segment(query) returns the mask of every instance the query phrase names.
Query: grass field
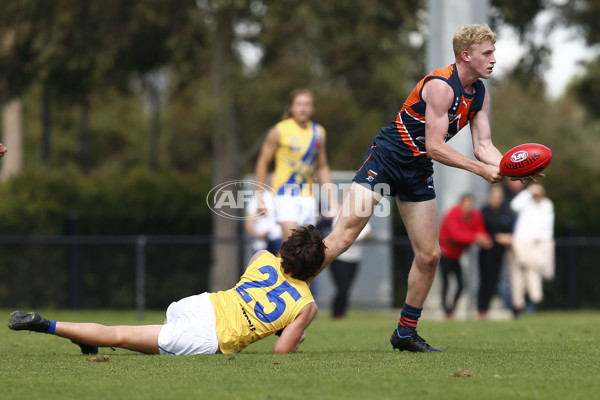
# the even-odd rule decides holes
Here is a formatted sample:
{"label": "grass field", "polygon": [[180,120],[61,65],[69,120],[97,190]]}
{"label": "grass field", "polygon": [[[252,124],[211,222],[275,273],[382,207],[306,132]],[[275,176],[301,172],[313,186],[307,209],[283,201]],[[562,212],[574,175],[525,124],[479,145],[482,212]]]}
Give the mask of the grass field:
{"label": "grass field", "polygon": [[[600,399],[600,312],[542,313],[512,321],[421,321],[420,332],[430,343],[444,349],[444,353],[420,354],[392,351],[388,340],[399,314],[355,311],[345,321],[333,321],[323,312],[309,329],[306,341],[297,354],[272,355],[273,338],[268,338],[235,355],[211,355],[178,357],[148,356],[122,350],[101,349],[99,355],[108,356],[97,360],[79,353],[79,349],[66,340],[48,335],[10,331],[6,326],[0,329],[0,398],[5,399],[178,399],[496,399]],[[120,324],[135,323],[135,312],[90,312],[46,311],[43,315],[52,319]],[[161,312],[149,312],[144,323],[160,323],[165,315]],[[11,310],[0,310],[6,321]]]}

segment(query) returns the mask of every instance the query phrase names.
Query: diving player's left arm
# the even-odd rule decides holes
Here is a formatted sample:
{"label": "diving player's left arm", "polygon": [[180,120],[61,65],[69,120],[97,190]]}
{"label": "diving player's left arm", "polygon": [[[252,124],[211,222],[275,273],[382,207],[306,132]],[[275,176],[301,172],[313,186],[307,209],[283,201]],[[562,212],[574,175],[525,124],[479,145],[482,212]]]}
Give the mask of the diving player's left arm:
{"label": "diving player's left arm", "polygon": [[490,125],[489,121],[490,105],[489,91],[486,91],[482,108],[474,117],[471,121],[471,129],[474,154],[478,160],[489,165],[499,167],[502,156],[502,153],[493,145]]}
{"label": "diving player's left arm", "polygon": [[320,185],[328,184],[326,188],[328,209],[323,211],[324,218],[333,218],[336,216],[338,207],[333,191],[332,184],[331,172],[326,153],[326,140],[324,136],[317,158],[317,176]]}
{"label": "diving player's left arm", "polygon": [[296,352],[306,336],[305,331],[314,318],[317,312],[317,307],[315,303],[310,303],[301,310],[294,321],[293,321],[283,329],[280,336],[275,343],[274,348],[274,352],[278,354],[291,353]]}

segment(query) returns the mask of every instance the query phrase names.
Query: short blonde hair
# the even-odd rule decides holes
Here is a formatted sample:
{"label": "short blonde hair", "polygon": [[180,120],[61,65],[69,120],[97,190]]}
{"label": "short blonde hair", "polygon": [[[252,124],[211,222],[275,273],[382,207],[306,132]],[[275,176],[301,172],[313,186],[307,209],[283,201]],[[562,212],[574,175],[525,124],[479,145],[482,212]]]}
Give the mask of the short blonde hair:
{"label": "short blonde hair", "polygon": [[453,48],[456,60],[459,60],[463,51],[469,51],[472,45],[481,43],[487,40],[494,44],[496,41],[496,34],[486,25],[481,25],[474,24],[468,25],[460,26],[455,33],[453,39]]}

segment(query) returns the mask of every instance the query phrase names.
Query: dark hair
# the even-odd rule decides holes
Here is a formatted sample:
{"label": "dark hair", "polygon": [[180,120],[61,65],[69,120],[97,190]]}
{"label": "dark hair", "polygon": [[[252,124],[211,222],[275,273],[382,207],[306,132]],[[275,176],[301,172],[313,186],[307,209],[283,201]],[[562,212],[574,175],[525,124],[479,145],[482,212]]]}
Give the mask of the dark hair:
{"label": "dark hair", "polygon": [[291,236],[281,245],[280,255],[282,259],[282,267],[285,272],[294,278],[304,281],[314,276],[323,263],[325,256],[325,246],[320,233],[312,224],[307,226],[302,226],[293,230]]}

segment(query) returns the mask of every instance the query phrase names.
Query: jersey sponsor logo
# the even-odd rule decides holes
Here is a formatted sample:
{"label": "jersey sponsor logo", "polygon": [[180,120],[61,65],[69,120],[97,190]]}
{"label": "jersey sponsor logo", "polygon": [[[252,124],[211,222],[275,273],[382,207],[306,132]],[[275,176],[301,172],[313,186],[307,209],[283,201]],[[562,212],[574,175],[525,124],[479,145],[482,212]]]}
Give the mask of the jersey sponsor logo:
{"label": "jersey sponsor logo", "polygon": [[251,331],[255,331],[256,329],[256,328],[248,316],[246,312],[242,306],[242,312],[244,316],[248,323],[249,327]]}

